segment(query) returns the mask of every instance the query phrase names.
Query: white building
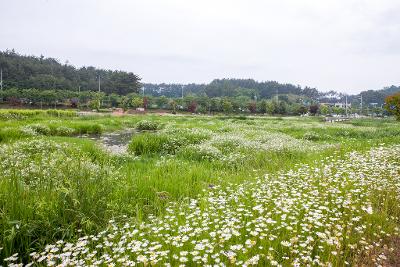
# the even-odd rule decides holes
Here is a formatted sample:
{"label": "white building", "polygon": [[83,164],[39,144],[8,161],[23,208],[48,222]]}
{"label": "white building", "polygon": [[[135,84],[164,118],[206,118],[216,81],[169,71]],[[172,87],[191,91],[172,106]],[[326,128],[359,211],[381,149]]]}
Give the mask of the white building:
{"label": "white building", "polygon": [[[346,103],[342,103],[338,102],[334,104],[335,107],[342,108],[346,108]],[[351,103],[347,103],[347,108],[351,108]]]}

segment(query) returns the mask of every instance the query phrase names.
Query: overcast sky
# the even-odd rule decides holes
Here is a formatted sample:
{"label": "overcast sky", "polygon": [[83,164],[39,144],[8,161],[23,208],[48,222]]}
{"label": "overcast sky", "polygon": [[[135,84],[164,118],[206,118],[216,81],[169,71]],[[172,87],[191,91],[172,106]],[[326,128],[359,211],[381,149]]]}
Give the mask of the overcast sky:
{"label": "overcast sky", "polygon": [[144,82],[155,82],[206,83],[215,78],[253,78],[260,81],[271,80],[315,87],[322,91],[335,90],[349,93],[369,89],[378,89],[390,85],[400,85],[400,0],[314,0],[275,0],[116,0],[0,0],[1,10],[0,50],[14,48],[18,53],[58,58],[62,62],[68,61],[76,66],[92,65],[98,67],[131,71],[139,75]]}

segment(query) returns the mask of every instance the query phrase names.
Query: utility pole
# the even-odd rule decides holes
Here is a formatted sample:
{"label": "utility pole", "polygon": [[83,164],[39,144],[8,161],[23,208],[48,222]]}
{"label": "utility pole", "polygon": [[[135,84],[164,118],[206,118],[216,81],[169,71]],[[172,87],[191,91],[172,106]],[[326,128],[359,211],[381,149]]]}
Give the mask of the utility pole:
{"label": "utility pole", "polygon": [[80,93],[80,90],[81,86],[79,86],[78,89],[78,93]]}
{"label": "utility pole", "polygon": [[[0,93],[4,92],[3,91],[3,80],[2,73],[2,69],[0,69]],[[4,96],[0,95],[0,102],[3,102],[3,97]]]}
{"label": "utility pole", "polygon": [[345,99],[345,103],[346,117],[348,117],[348,106],[347,95],[346,93]]}
{"label": "utility pole", "polygon": [[359,115],[362,115],[363,109],[363,105],[362,94],[360,94],[361,98],[360,96],[360,105],[361,109],[360,113],[362,113]]}
{"label": "utility pole", "polygon": [[0,88],[2,92],[3,90],[3,80],[2,69],[0,69]]}
{"label": "utility pole", "polygon": [[181,85],[181,99],[183,99],[183,85]]}
{"label": "utility pole", "polygon": [[101,87],[100,74],[98,77],[98,92],[102,91],[101,90]]}

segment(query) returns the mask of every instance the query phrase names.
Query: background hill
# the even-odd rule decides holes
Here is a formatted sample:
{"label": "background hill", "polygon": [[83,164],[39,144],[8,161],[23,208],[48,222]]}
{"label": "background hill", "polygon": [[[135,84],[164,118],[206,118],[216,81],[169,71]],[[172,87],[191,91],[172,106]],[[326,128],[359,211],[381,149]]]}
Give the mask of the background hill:
{"label": "background hill", "polygon": [[[131,72],[100,69],[90,66],[77,68],[67,62],[63,64],[54,58],[47,58],[43,56],[29,56],[19,54],[13,50],[7,50],[0,53],[0,67],[3,72],[3,90],[11,90],[9,94],[4,93],[4,97],[15,95],[17,91],[24,90],[24,98],[28,98],[31,93],[52,90],[57,95],[73,96],[72,92],[98,91],[99,76],[101,80],[101,91],[106,94],[115,94],[121,96],[132,94],[143,94],[147,96],[160,97],[162,96],[173,99],[191,96],[214,98],[234,98],[239,102],[244,102],[273,99],[278,96],[282,100],[289,102],[295,102],[306,105],[314,103],[327,103],[344,102],[345,94],[333,91],[323,92],[313,88],[273,81],[256,81],[252,79],[216,79],[208,84],[161,84],[145,83],[141,84],[139,76]],[[353,95],[348,95],[348,101],[357,105],[363,97],[363,103],[367,104],[382,105],[386,96],[400,91],[400,87],[393,85],[379,90],[369,90]],[[56,96],[47,99],[55,100]],[[25,89],[33,89],[36,91],[29,91]],[[15,97],[20,98],[21,94]]]}
{"label": "background hill", "polygon": [[55,89],[76,91],[80,90],[84,91],[89,90],[97,90],[98,86],[98,78],[100,75],[102,91],[106,93],[116,93],[122,95],[138,91],[140,87],[140,77],[131,72],[106,70],[93,67],[86,67],[76,68],[68,63],[62,64],[56,59],[50,58],[20,55],[13,50],[8,50],[0,53],[0,67],[3,71],[4,88],[15,88],[22,89],[33,88],[41,90],[51,89]]}

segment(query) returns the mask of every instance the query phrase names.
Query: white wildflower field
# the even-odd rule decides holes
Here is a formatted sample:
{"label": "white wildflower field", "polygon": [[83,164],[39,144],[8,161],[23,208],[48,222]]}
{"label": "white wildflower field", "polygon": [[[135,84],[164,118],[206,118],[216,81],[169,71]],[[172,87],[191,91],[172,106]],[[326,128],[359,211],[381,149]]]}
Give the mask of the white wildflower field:
{"label": "white wildflower field", "polygon": [[[0,143],[0,177],[1,228],[0,251],[5,266],[365,266],[387,266],[391,256],[398,248],[390,246],[389,240],[399,238],[400,232],[400,134],[395,121],[359,121],[329,125],[314,119],[277,119],[259,118],[249,119],[201,117],[148,117],[144,119],[135,117],[85,119],[90,123],[101,124],[105,130],[113,131],[116,126],[124,128],[137,126],[126,152],[115,154],[103,149],[96,142],[59,133],[59,125],[47,124],[47,118],[36,119],[32,128],[30,121],[16,123],[6,122],[8,129],[20,129],[21,133],[16,139]],[[74,129],[78,123],[69,118],[64,121],[64,127]],[[26,129],[48,129],[31,135]]]}
{"label": "white wildflower field", "polygon": [[[106,265],[114,263],[122,266],[151,265],[175,266],[180,265],[223,266],[230,265],[247,266],[256,265],[287,266],[340,266],[349,265],[348,257],[377,246],[389,234],[381,229],[389,228],[393,234],[399,234],[399,229],[391,222],[393,218],[379,218],[386,202],[399,202],[400,184],[400,145],[387,148],[376,148],[365,154],[350,153],[345,160],[327,159],[314,168],[306,165],[300,165],[297,170],[282,173],[272,176],[266,175],[253,181],[224,188],[215,187],[202,198],[187,200],[187,205],[172,205],[167,208],[167,215],[160,218],[150,218],[150,223],[119,225],[110,220],[110,227],[97,234],[82,237],[75,243],[69,243],[62,240],[47,246],[43,252],[31,254],[34,263],[43,263],[47,265]],[[378,202],[372,203],[371,198],[378,198]]]}

